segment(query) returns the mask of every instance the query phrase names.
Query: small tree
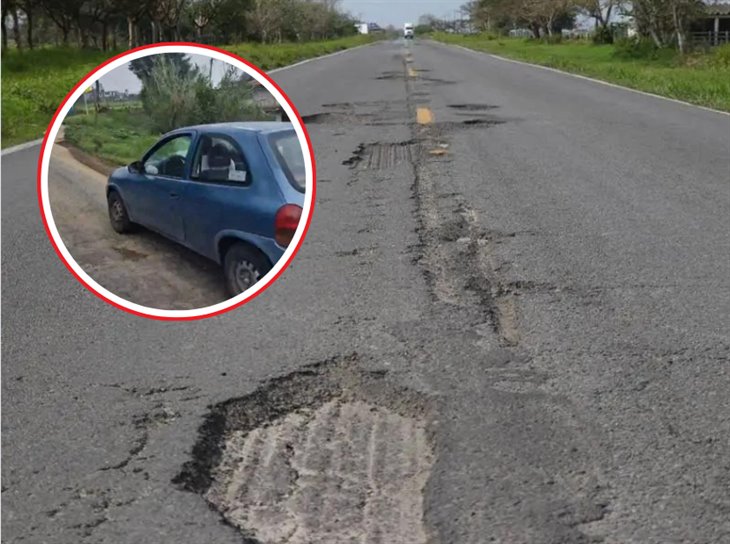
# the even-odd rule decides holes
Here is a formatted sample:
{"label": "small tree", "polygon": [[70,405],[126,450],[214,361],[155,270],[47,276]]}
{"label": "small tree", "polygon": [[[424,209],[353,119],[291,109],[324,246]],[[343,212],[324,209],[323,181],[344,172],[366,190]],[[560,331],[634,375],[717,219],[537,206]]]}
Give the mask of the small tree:
{"label": "small tree", "polygon": [[233,121],[240,121],[264,118],[264,113],[253,100],[253,93],[248,80],[244,79],[242,72],[233,67],[229,69],[216,87],[208,75],[203,73],[185,57],[179,54],[166,54],[140,59],[145,63],[138,63],[133,70],[140,78],[143,84],[141,96],[145,110],[153,122],[155,129],[164,132],[186,125]]}
{"label": "small tree", "polygon": [[179,61],[174,61],[167,55],[158,55],[153,57],[144,78],[140,78],[143,83],[142,101],[145,110],[152,120],[156,129],[165,132],[194,121],[191,114],[196,111],[196,86],[200,77],[199,70],[195,66],[187,70],[181,70]]}
{"label": "small tree", "polygon": [[700,0],[634,0],[628,13],[634,17],[640,35],[650,37],[658,48],[669,47],[672,43],[676,43],[680,51],[684,53],[686,49],[686,31],[692,19],[698,16],[704,10],[704,3]]}

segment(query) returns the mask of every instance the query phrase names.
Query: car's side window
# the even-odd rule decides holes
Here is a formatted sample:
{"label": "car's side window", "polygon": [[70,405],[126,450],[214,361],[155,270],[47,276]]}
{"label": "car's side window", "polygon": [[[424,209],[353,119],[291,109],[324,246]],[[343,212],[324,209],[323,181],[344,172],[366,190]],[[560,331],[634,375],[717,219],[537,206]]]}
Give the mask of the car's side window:
{"label": "car's side window", "polygon": [[186,161],[188,153],[192,140],[191,136],[186,134],[178,136],[168,140],[154,150],[144,161],[144,172],[151,175],[159,175],[177,178],[183,178],[185,173]]}
{"label": "car's side window", "polygon": [[207,182],[224,182],[245,185],[249,185],[252,181],[246,160],[237,144],[230,137],[219,135],[202,135],[196,151],[191,178],[197,180]]}

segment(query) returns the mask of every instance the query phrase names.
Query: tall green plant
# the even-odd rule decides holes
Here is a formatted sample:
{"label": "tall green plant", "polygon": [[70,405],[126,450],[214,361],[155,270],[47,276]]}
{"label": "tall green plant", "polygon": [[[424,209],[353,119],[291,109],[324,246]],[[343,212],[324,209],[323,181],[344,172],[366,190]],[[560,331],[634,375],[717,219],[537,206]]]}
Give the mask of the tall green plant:
{"label": "tall green plant", "polygon": [[180,59],[171,60],[165,54],[155,57],[144,79],[142,97],[144,108],[157,130],[164,132],[186,125],[234,121],[258,120],[265,117],[264,112],[255,103],[249,83],[243,79],[240,71],[231,66],[217,86],[194,65],[188,69],[180,70]]}
{"label": "tall green plant", "polygon": [[142,97],[144,108],[158,130],[165,132],[187,124],[192,124],[197,106],[196,88],[202,77],[196,66],[185,72],[179,70],[178,64],[172,61],[165,55],[157,55],[154,59],[147,78],[143,79],[143,90]]}

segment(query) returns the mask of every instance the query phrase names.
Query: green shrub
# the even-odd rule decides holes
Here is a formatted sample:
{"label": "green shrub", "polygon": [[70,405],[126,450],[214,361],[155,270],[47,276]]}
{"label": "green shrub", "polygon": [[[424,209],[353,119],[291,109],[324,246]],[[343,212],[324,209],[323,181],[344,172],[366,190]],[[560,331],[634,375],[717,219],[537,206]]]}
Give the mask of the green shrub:
{"label": "green shrub", "polygon": [[254,102],[251,88],[247,80],[241,78],[241,72],[231,67],[217,86],[205,75],[185,61],[172,59],[165,55],[155,57],[150,72],[143,80],[143,90],[141,94],[144,108],[153,123],[154,129],[164,133],[181,126],[210,123],[261,119],[265,117],[264,113]]}
{"label": "green shrub", "polygon": [[599,27],[593,34],[592,39],[594,44],[601,45],[614,43],[614,38],[613,29],[606,27]]}
{"label": "green shrub", "polygon": [[563,40],[562,34],[552,34],[554,35],[544,36],[541,40],[542,42],[546,44],[555,45],[560,44],[564,41]]}
{"label": "green shrub", "polygon": [[622,59],[654,59],[658,58],[658,49],[653,41],[649,39],[629,38],[623,38],[618,40],[614,44],[614,49],[613,56]]}
{"label": "green shrub", "polygon": [[262,109],[254,102],[252,89],[246,80],[241,80],[237,71],[234,69],[229,71],[221,81],[218,86],[214,88],[209,81],[205,80],[199,85],[199,91],[196,97],[199,110],[199,118],[196,122],[203,123],[254,120],[262,120],[267,118]]}
{"label": "green shrub", "polygon": [[723,45],[718,47],[714,50],[710,59],[710,63],[713,67],[717,68],[726,69],[730,68],[730,43]]}
{"label": "green shrub", "polygon": [[155,128],[163,133],[187,124],[194,124],[193,120],[198,109],[196,95],[198,80],[201,76],[197,70],[186,72],[180,71],[174,62],[165,55],[154,56],[152,68],[148,78],[143,81],[143,90],[142,97],[144,109],[153,121]]}

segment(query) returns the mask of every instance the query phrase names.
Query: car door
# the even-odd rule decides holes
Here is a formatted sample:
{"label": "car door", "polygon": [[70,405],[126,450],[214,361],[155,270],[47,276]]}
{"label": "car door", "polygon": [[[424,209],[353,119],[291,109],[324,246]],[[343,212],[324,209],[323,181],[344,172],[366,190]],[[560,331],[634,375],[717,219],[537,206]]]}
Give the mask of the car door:
{"label": "car door", "polygon": [[270,173],[254,133],[234,138],[225,134],[206,134],[200,136],[192,163],[192,168],[184,200],[185,232],[186,245],[198,252],[211,258],[218,259],[216,241],[223,233],[230,234],[235,233],[257,246],[273,238],[274,216],[283,199],[272,182]]}
{"label": "car door", "polygon": [[139,183],[135,190],[130,203],[136,220],[147,227],[173,239],[181,241],[184,239],[184,224],[181,214],[180,203],[185,187],[185,178],[188,173],[188,165],[193,135],[189,133],[181,133],[166,138],[158,143],[145,157],[142,162],[142,173],[139,178]]}

